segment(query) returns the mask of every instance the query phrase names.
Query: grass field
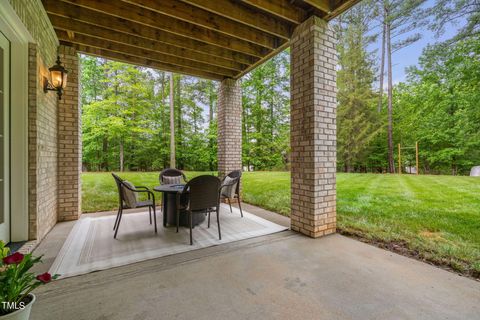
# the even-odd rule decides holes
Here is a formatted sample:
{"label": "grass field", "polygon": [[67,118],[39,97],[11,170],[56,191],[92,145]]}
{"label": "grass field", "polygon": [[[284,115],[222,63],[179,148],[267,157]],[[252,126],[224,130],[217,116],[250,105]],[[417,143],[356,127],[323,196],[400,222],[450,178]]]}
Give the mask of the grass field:
{"label": "grass field", "polygon": [[[337,174],[337,199],[338,227],[339,231],[396,251],[444,266],[474,277],[480,278],[480,179],[467,177],[354,174]],[[290,175],[286,172],[245,172],[243,180],[243,201],[286,215],[290,213]],[[108,173],[84,173],[82,177],[83,187],[82,203],[84,212],[111,210],[116,208],[118,199],[113,179]],[[151,187],[158,185],[158,173],[131,173],[121,173],[122,177],[131,181],[135,184]],[[189,178],[202,173],[198,172],[187,172]]]}

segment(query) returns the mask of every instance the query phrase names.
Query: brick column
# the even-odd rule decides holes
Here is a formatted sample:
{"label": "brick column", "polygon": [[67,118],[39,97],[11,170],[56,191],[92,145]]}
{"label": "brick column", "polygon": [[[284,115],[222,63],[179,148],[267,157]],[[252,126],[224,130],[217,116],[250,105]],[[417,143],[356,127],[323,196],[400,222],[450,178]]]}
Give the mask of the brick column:
{"label": "brick column", "polygon": [[315,238],[335,232],[336,228],[336,63],[337,65],[334,33],[325,21],[317,17],[312,16],[294,30],[291,42],[291,174],[291,229]]}
{"label": "brick column", "polygon": [[241,82],[231,79],[225,79],[220,84],[218,96],[218,128],[217,132],[218,146],[218,167],[219,177],[222,178],[232,170],[242,170],[242,101]]}
{"label": "brick column", "polygon": [[72,47],[61,45],[59,48],[59,56],[64,66],[68,71],[67,85],[61,99],[58,103],[58,180],[58,221],[65,221],[78,219],[81,213],[81,182],[80,178],[81,168],[81,110],[79,102],[79,73],[78,56],[75,49]]}

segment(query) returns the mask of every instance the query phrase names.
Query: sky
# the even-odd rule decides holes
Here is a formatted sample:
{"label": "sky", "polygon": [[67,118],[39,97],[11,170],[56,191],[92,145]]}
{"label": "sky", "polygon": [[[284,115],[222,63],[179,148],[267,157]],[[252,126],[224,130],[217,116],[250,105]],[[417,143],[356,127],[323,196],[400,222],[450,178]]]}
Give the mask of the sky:
{"label": "sky", "polygon": [[[392,65],[393,81],[393,85],[406,80],[406,68],[414,65],[418,65],[418,60],[424,48],[429,44],[433,44],[453,37],[457,32],[457,31],[464,23],[460,22],[459,24],[454,26],[452,25],[447,26],[444,34],[440,37],[436,39],[434,32],[425,27],[417,30],[409,34],[406,34],[405,37],[411,34],[418,32],[422,34],[422,38],[418,41],[394,53],[393,58],[394,65]],[[379,37],[378,41],[372,47],[372,49],[378,49],[378,56],[380,56],[380,45],[381,38]],[[434,5],[435,1],[433,0],[428,0],[425,5],[425,7],[430,7]]]}

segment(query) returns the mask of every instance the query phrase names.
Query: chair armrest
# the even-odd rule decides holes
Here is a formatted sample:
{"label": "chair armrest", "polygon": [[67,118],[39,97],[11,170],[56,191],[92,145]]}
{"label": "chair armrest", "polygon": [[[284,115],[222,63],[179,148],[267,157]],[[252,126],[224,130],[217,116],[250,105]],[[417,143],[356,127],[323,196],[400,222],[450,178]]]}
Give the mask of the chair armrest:
{"label": "chair armrest", "polygon": [[[147,187],[143,186],[136,186],[134,187],[138,190],[136,191],[141,191],[139,190],[143,191],[146,190],[144,191],[149,191],[151,190]],[[148,199],[150,200],[151,195],[152,194],[148,193]]]}
{"label": "chair armrest", "polygon": [[155,198],[154,193],[149,190],[148,191],[148,187],[147,190],[131,190],[137,193],[147,193],[148,198],[149,200],[152,199],[153,201],[154,206],[155,204]]}

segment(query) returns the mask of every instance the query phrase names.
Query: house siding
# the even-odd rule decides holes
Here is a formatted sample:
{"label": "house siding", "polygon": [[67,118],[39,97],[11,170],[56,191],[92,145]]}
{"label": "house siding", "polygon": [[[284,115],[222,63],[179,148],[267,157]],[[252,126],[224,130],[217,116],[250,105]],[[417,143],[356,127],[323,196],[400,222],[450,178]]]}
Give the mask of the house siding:
{"label": "house siding", "polygon": [[29,152],[28,158],[29,164],[28,170],[29,204],[29,239],[41,240],[56,223],[58,219],[57,181],[58,167],[58,129],[57,120],[58,108],[57,97],[54,92],[43,93],[43,77],[48,75],[48,68],[54,64],[57,56],[58,40],[40,0],[9,0],[11,5],[36,42],[29,45],[29,61],[28,90],[29,94],[28,111],[28,124],[29,130],[28,134]]}

